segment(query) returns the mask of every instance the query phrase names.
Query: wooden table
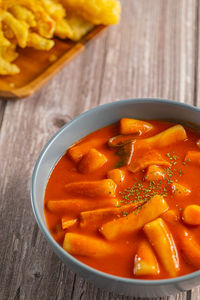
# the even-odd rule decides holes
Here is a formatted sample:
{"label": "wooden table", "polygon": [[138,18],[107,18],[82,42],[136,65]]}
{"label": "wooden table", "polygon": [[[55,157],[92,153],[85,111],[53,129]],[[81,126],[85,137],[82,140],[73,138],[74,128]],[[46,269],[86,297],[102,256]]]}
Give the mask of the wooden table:
{"label": "wooden table", "polygon": [[[123,6],[123,16],[120,24],[109,29],[106,34],[90,44],[87,50],[76,59],[38,92],[30,98],[15,102],[0,100],[0,272],[0,300],[59,300],[64,299],[101,300],[134,299],[130,297],[119,296],[103,291],[72,272],[58,259],[40,232],[36,223],[31,209],[30,198],[30,182],[33,168],[36,160],[42,148],[51,136],[64,124],[82,112],[98,105],[120,99],[143,97],[156,97],[167,98],[195,105],[200,105],[200,93],[198,85],[200,71],[200,42],[199,38],[200,20],[199,15],[200,9],[198,0],[125,0]],[[169,297],[169,299],[200,299],[200,289],[195,289],[186,293]]]}

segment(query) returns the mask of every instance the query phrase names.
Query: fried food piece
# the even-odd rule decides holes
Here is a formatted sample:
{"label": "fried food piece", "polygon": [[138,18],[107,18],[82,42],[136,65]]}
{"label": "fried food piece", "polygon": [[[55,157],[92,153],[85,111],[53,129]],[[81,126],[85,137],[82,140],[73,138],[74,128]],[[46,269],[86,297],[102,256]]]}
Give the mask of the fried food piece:
{"label": "fried food piece", "polygon": [[[49,51],[55,44],[53,40],[48,40],[54,37],[54,35],[62,39],[70,39],[74,41],[78,41],[93,28],[96,22],[92,22],[84,16],[89,14],[89,11],[92,12],[90,18],[93,19],[95,10],[97,14],[94,18],[107,19],[109,24],[116,21],[117,11],[120,15],[120,3],[116,0],[107,0],[105,3],[104,0],[97,0],[82,1],[74,1],[76,2],[72,9],[67,9],[67,15],[65,7],[62,0],[0,0],[0,54],[1,58],[0,73],[2,75],[15,74],[19,73],[19,69],[16,65],[9,63],[16,59],[18,55],[15,50],[17,45],[21,47],[21,48],[30,47],[40,50]],[[83,16],[80,12],[82,11],[82,5],[87,7],[83,11]],[[99,19],[96,24],[102,23]]]}
{"label": "fried food piece", "polygon": [[46,12],[56,21],[63,19],[66,15],[66,12],[64,8],[61,4],[56,1],[48,0],[40,0],[41,3]]}
{"label": "fried food piece", "polygon": [[62,39],[69,38],[74,35],[73,34],[73,33],[71,28],[68,23],[66,19],[62,19],[56,22],[55,33],[56,36]]}
{"label": "fried food piece", "polygon": [[[54,33],[55,27],[55,22],[53,19],[48,13],[43,6],[41,1],[39,0],[18,0],[18,2],[17,4],[24,7],[29,10],[33,14],[35,18],[36,24],[34,28],[42,37],[48,38],[52,38]],[[14,0],[10,0],[9,3],[8,8],[12,7],[12,6],[16,5],[16,1]]]}
{"label": "fried food piece", "polygon": [[[15,65],[10,63],[17,57],[17,53],[15,51],[15,45],[12,45],[9,40],[6,39],[0,26],[0,75],[6,75],[11,74],[11,75],[19,73],[19,68]],[[1,22],[0,24],[1,26]]]}
{"label": "fried food piece", "polygon": [[117,0],[106,0],[108,1],[102,0],[62,0],[62,3],[68,8],[74,12],[78,13],[81,16],[85,19],[94,24],[101,24],[108,25],[115,24],[119,21],[120,17],[121,7],[120,2]]}
{"label": "fried food piece", "polygon": [[26,22],[30,27],[34,27],[36,26],[36,22],[34,14],[31,11],[24,7],[19,5],[15,5],[9,8],[9,12],[10,12],[19,20]]}
{"label": "fried food piece", "polygon": [[10,46],[11,44],[9,40],[5,38],[7,37],[4,36],[4,34],[0,26],[0,47],[6,47],[6,48]]}
{"label": "fried food piece", "polygon": [[[5,60],[9,62],[13,62],[18,56],[19,55],[16,51],[16,45],[12,44],[9,47],[4,49],[4,51],[2,51],[2,56]],[[1,49],[0,51],[1,53]]]}
{"label": "fried food piece", "polygon": [[[55,35],[62,38],[68,38],[74,41],[78,41],[79,40],[95,26],[90,22],[86,21],[85,19],[80,16],[73,15],[69,17],[66,17],[68,18],[62,20],[62,22],[58,22],[56,26]],[[62,24],[64,24],[65,22],[65,27],[67,30],[66,23],[67,23],[70,29],[71,30],[66,31],[66,35],[64,35],[64,31],[62,29]]]}
{"label": "fried food piece", "polygon": [[36,49],[41,50],[47,51],[51,49],[54,45],[56,43],[52,40],[47,39],[43,37],[42,37],[36,33],[29,33],[28,38],[27,45],[28,47],[32,47]]}
{"label": "fried food piece", "polygon": [[17,41],[17,42],[21,48],[25,48],[27,44],[28,34],[28,27],[26,23],[21,21],[20,21],[14,17],[11,13],[3,11],[0,11],[1,14],[2,12],[3,20],[2,18],[2,23],[6,25],[13,33]]}
{"label": "fried food piece", "polygon": [[84,19],[80,16],[75,15],[67,13],[67,17],[64,7],[59,3],[51,0],[40,0],[44,8],[55,22],[55,27],[54,34],[60,38],[62,39],[66,39],[67,38],[76,41],[80,39],[84,35],[93,28],[93,24]]}
{"label": "fried food piece", "polygon": [[14,64],[12,64],[8,61],[7,61],[2,57],[0,55],[0,75],[9,75],[7,74],[11,75],[18,74],[20,71],[18,67]]}
{"label": "fried food piece", "polygon": [[90,30],[93,28],[93,25],[89,22],[84,19],[80,16],[67,14],[66,18],[66,13],[64,8],[60,3],[50,0],[40,0],[45,10],[56,23],[55,22],[55,27],[54,34],[60,38],[64,39],[67,38],[77,41],[78,40]]}

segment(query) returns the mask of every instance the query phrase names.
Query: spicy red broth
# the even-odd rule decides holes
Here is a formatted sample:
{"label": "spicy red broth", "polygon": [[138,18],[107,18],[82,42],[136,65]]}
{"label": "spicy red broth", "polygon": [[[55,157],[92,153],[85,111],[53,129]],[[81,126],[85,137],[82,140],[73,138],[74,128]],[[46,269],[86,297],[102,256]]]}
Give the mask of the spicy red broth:
{"label": "spicy red broth", "polygon": [[199,182],[200,168],[200,133],[188,127],[162,121],[140,121],[132,119],[122,119],[119,123],[102,128],[90,134],[71,147],[59,161],[52,172],[46,188],[44,203],[45,216],[50,231],[55,240],[67,251],[82,262],[94,268],[107,273],[130,278],[151,279],[160,279],[180,276],[200,269],[200,186]]}

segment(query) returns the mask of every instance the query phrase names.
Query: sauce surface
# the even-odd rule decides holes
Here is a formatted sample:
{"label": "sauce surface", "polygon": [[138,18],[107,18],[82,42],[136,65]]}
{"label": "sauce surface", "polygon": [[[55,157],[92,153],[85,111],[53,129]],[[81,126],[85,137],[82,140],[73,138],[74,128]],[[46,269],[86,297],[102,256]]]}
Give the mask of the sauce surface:
{"label": "sauce surface", "polygon": [[[150,274],[138,275],[133,273],[135,258],[139,246],[148,239],[145,231],[141,229],[133,233],[121,234],[115,239],[107,241],[99,230],[108,221],[106,218],[99,228],[94,229],[89,226],[84,228],[79,225],[80,213],[72,209],[66,212],[65,210],[53,211],[48,208],[48,201],[57,201],[81,198],[98,204],[101,200],[101,197],[93,197],[69,195],[66,191],[65,185],[74,182],[88,182],[106,179],[109,171],[116,168],[122,170],[124,175],[124,180],[116,188],[115,194],[118,201],[116,208],[132,203],[142,203],[143,200],[150,201],[153,196],[158,195],[162,196],[167,203],[169,207],[176,215],[179,223],[191,233],[200,248],[200,226],[185,225],[182,216],[184,209],[189,205],[193,204],[200,205],[200,186],[199,182],[200,168],[200,164],[184,159],[189,151],[200,151],[196,143],[200,137],[200,133],[190,128],[184,126],[187,135],[187,139],[170,144],[157,150],[164,160],[171,165],[163,165],[159,166],[163,171],[165,179],[160,180],[146,180],[147,172],[148,167],[134,173],[129,170],[130,165],[145,156],[147,152],[152,150],[151,147],[137,148],[137,144],[134,144],[134,149],[131,163],[123,166],[124,162],[124,156],[119,151],[119,147],[113,148],[108,146],[108,139],[120,135],[120,130],[119,123],[97,130],[84,138],[76,145],[86,144],[88,149],[85,153],[91,148],[95,148],[97,150],[107,158],[106,163],[94,171],[87,173],[81,173],[79,170],[80,159],[77,163],[71,159],[68,152],[60,159],[51,174],[46,189],[44,203],[44,208],[46,220],[50,231],[55,240],[62,246],[66,232],[74,233],[104,241],[112,246],[113,252],[101,257],[101,256],[72,255],[82,262],[92,267],[101,271],[119,276],[130,278],[151,279],[162,279],[172,277],[160,258],[159,250],[154,251],[160,270],[159,274]],[[180,241],[179,232],[173,222],[167,222],[167,215],[164,219],[176,245],[180,267],[176,275],[179,276],[190,273],[199,269],[199,266],[190,261],[185,255],[182,250],[183,246]],[[153,127],[150,131],[145,132],[141,135],[136,137],[137,141],[153,136],[177,124],[161,121],[148,121]],[[191,192],[186,196],[178,195],[179,191],[173,191],[173,183],[178,183],[186,189]],[[67,220],[78,220],[75,224],[64,230],[62,227],[62,221],[63,217]],[[139,206],[133,213],[139,216],[144,209],[146,204]],[[122,215],[114,216],[112,220],[123,218],[128,218],[129,213],[123,212]],[[164,251],[161,246],[160,251]]]}

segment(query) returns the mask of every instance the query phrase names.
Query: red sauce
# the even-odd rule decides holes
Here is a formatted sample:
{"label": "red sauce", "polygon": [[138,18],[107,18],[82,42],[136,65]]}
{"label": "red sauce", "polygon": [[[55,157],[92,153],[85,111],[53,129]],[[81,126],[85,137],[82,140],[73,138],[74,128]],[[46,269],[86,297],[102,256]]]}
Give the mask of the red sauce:
{"label": "red sauce", "polygon": [[[69,211],[67,214],[50,212],[47,208],[48,201],[53,200],[61,200],[67,198],[65,187],[66,184],[72,182],[99,180],[107,178],[107,172],[115,167],[119,160],[119,156],[116,155],[116,149],[109,148],[107,144],[108,139],[119,134],[119,124],[114,124],[98,130],[89,135],[80,141],[80,144],[86,141],[92,141],[100,138],[103,142],[96,149],[107,157],[108,161],[104,166],[95,171],[90,174],[83,174],[78,171],[77,164],[70,159],[67,153],[60,159],[52,172],[47,185],[44,202],[44,208],[46,220],[50,231],[55,240],[62,246],[64,238],[66,232],[75,232],[105,240],[98,230],[94,231],[83,229],[76,225],[67,230],[62,230],[61,221],[62,217],[77,218],[78,214]],[[184,126],[188,139],[160,149],[159,150],[163,157],[169,161],[173,161],[171,168],[172,176],[167,178],[168,181],[162,182],[162,188],[165,184],[165,198],[170,208],[177,212],[181,216],[182,212],[187,205],[194,204],[200,205],[200,186],[199,181],[200,169],[200,165],[184,161],[187,151],[200,151],[196,143],[200,136],[198,132],[188,127]],[[137,276],[133,275],[134,259],[138,246],[142,240],[146,239],[145,233],[141,229],[138,233],[123,236],[113,241],[108,242],[116,247],[116,252],[110,255],[101,258],[77,255],[73,255],[80,261],[98,270],[108,273],[129,278],[158,279],[169,278],[170,276],[158,259],[160,270],[160,275],[151,275]],[[127,197],[127,201],[123,198],[126,188],[137,186],[138,182],[142,186],[140,196],[144,197],[146,192],[142,190],[147,184],[144,179],[146,170],[135,173],[130,172],[126,166],[120,168],[125,172],[125,179],[122,184],[117,186],[116,197],[121,201],[120,205],[127,204],[132,196]],[[180,269],[178,276],[190,273],[197,270],[199,268],[187,260],[184,256],[179,246],[179,241],[176,237],[176,228],[169,224],[167,224],[173,236],[178,252],[180,263]],[[152,136],[174,125],[173,123],[158,121],[149,121],[155,128],[139,138],[141,139]],[[171,191],[171,183],[169,180],[175,181],[191,190],[191,193],[186,197],[176,198]],[[197,241],[200,246],[200,226],[190,226],[186,225]],[[136,151],[134,158],[142,154]],[[156,193],[159,193],[158,186],[156,182]],[[92,201],[96,201],[95,197]]]}

